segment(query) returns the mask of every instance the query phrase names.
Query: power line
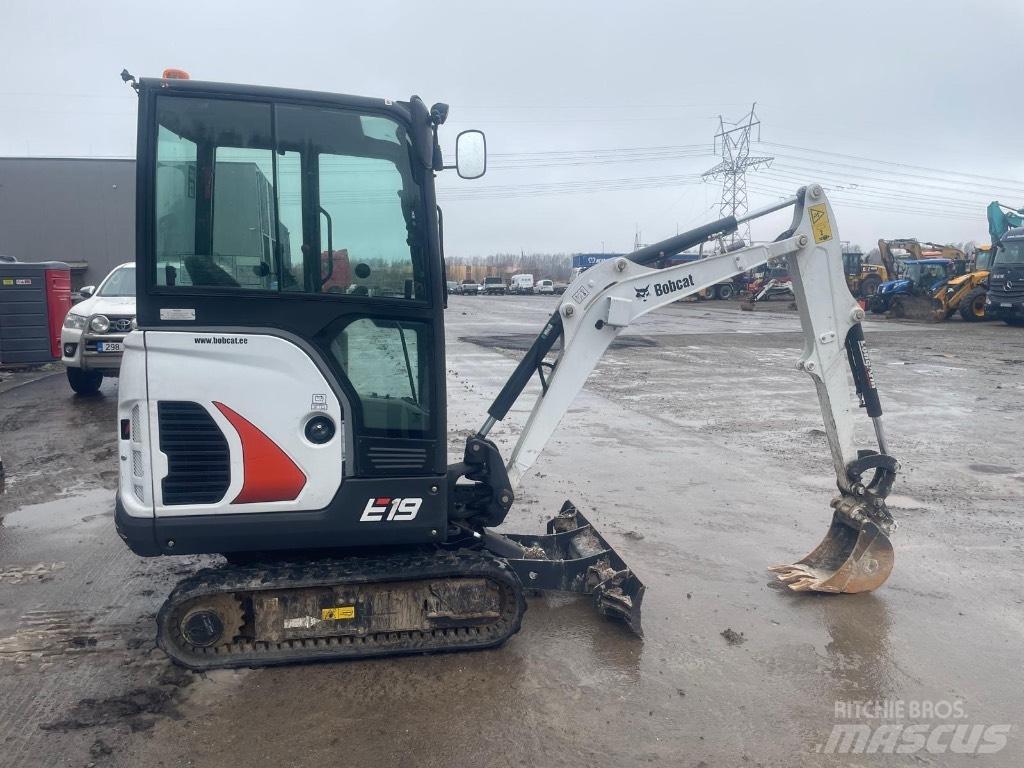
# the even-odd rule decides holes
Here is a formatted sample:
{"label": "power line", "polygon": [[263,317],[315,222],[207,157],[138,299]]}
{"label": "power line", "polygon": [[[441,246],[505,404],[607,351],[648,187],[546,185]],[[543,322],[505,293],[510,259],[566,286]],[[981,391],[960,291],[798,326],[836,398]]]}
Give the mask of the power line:
{"label": "power line", "polygon": [[513,104],[494,105],[478,104],[473,105],[463,104],[451,104],[452,111],[465,109],[474,110],[537,109],[550,110],[593,109],[609,111],[616,110],[641,109],[718,109],[724,107],[746,106],[742,103],[712,103],[704,104],[694,103],[690,104],[674,102],[673,103],[651,104]]}
{"label": "power line", "polygon": [[856,160],[878,164],[948,175],[955,175],[979,179],[987,181],[1004,182],[1014,185],[1022,184],[1020,180],[1015,180],[956,171],[945,170],[891,161],[874,159],[860,156],[815,149],[766,141],[759,141],[759,143],[769,146],[811,153]]}
{"label": "power line", "polygon": [[[950,206],[954,208],[968,208],[972,210],[977,210],[979,205],[984,206],[979,199],[971,203],[963,198],[956,199],[916,193],[902,190],[894,190],[883,187],[845,182],[831,182],[819,175],[818,180],[826,186],[832,186],[835,190],[851,194],[861,194],[879,196],[890,198],[901,198]],[[806,174],[790,172],[781,167],[779,171],[765,174],[766,178],[789,183],[805,183],[807,178]]]}
{"label": "power line", "polygon": [[[865,210],[893,213],[899,213],[936,218],[953,218],[977,222],[979,217],[963,211],[954,211],[923,207],[916,207],[911,203],[883,204],[879,201],[868,201],[857,199],[851,199],[839,193],[829,192],[829,199],[836,208],[847,207]],[[788,186],[784,187],[758,181],[756,185],[751,186],[752,191],[772,197],[781,197],[791,195],[794,187]]]}
{"label": "power line", "polygon": [[[956,187],[962,187],[965,191],[976,190],[985,195],[991,195],[997,190],[1024,196],[1024,185],[1018,188],[1012,188],[998,184],[983,184],[966,180],[944,178],[920,174],[913,174],[823,160],[789,155],[777,155],[784,160],[784,165],[820,173],[823,166],[836,167],[844,170],[827,172],[863,178],[874,181],[884,181],[890,183],[904,183],[910,179],[915,186],[949,192],[957,192]],[[928,180],[939,184],[927,184]]]}
{"label": "power line", "polygon": [[525,158],[519,160],[501,161],[488,167],[497,170],[512,170],[522,168],[598,166],[596,165],[613,165],[630,163],[659,162],[706,157],[712,154],[705,149],[701,151],[684,153],[614,156],[592,156],[573,158],[537,158],[533,159]]}
{"label": "power line", "polygon": [[495,185],[470,189],[455,189],[448,191],[440,190],[438,196],[442,200],[479,200],[540,195],[586,194],[599,192],[676,187],[683,185],[697,185],[701,183],[699,176],[671,175],[669,176],[639,177],[569,182],[557,182],[545,184],[509,185]]}
{"label": "power line", "polygon": [[644,153],[665,151],[696,150],[707,150],[706,142],[701,144],[673,145],[659,145],[636,147],[581,148],[562,150],[545,150],[499,153],[488,153],[490,157],[500,157],[507,158],[527,156],[574,155],[622,153]]}
{"label": "power line", "polygon": [[[903,197],[897,194],[887,194],[875,192],[836,188],[822,181],[831,198],[840,198],[869,205],[876,205],[883,209],[896,206],[939,212],[944,214],[968,216],[978,220],[981,207],[973,209],[967,206],[950,206],[941,201]],[[768,179],[768,183],[761,186],[772,191],[779,191],[780,186],[790,191],[794,184],[800,183],[784,176],[780,177],[776,176]],[[882,201],[895,201],[886,205]]]}

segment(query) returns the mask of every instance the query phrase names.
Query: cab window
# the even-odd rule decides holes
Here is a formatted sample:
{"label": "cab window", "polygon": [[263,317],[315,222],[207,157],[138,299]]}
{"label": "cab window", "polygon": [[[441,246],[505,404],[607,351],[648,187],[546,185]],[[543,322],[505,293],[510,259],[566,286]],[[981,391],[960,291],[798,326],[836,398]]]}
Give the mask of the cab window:
{"label": "cab window", "polygon": [[273,290],[275,222],[272,179],[271,110],[270,105],[245,102],[183,98],[160,98],[157,103],[158,134],[156,170],[156,285],[171,287],[214,287],[222,289]]}
{"label": "cab window", "polygon": [[155,283],[165,288],[241,291],[278,291],[408,300],[427,300],[425,238],[421,189],[414,177],[410,142],[403,127],[391,119],[343,110],[161,95],[157,100]]}
{"label": "cab window", "polygon": [[426,299],[423,221],[420,190],[412,175],[409,144],[398,125],[389,119],[289,105],[277,107],[278,174],[280,194],[280,218],[288,233],[283,236],[283,289],[288,290],[383,298]]}
{"label": "cab window", "polygon": [[409,438],[426,436],[430,429],[431,398],[429,361],[430,337],[429,325],[421,322],[361,318],[349,323],[329,340],[329,352],[359,396],[363,430],[383,436]]}

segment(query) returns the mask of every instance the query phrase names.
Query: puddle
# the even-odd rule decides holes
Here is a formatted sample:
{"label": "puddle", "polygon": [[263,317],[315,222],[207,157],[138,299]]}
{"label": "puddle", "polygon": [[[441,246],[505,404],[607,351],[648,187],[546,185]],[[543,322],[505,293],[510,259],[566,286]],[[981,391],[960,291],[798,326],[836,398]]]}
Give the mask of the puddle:
{"label": "puddle", "polygon": [[105,489],[94,489],[76,495],[42,503],[25,506],[4,516],[4,526],[11,529],[18,528],[36,530],[66,529],[82,521],[83,516],[87,517],[100,515],[113,509],[114,501],[112,491]]}
{"label": "puddle", "polygon": [[1018,471],[1016,468],[999,465],[989,464],[972,464],[968,467],[973,471],[984,474],[994,474],[999,475],[1012,474]]}
{"label": "puddle", "polygon": [[909,510],[927,510],[929,505],[912,497],[898,494],[890,494],[886,500],[889,506],[900,509]]}

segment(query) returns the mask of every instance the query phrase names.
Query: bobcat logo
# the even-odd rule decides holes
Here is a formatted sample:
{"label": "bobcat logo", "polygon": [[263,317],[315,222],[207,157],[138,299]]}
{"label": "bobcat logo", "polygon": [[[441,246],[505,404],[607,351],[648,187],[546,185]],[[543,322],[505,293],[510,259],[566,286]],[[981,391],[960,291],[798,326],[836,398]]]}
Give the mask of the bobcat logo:
{"label": "bobcat logo", "polygon": [[650,285],[642,288],[634,288],[636,296],[634,297],[637,299],[641,299],[646,302],[649,295],[650,289]]}

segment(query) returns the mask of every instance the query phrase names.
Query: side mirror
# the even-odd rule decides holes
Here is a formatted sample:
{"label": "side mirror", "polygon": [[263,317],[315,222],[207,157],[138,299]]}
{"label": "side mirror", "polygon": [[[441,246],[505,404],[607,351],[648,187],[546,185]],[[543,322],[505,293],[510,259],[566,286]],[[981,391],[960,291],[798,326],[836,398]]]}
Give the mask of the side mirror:
{"label": "side mirror", "polygon": [[456,167],[458,175],[465,179],[475,179],[483,176],[486,170],[486,141],[483,132],[476,130],[468,130],[458,133],[456,147]]}
{"label": "side mirror", "polygon": [[79,290],[79,294],[83,299],[87,299],[94,295],[96,290],[96,286],[91,285],[89,286],[84,286]]}

